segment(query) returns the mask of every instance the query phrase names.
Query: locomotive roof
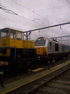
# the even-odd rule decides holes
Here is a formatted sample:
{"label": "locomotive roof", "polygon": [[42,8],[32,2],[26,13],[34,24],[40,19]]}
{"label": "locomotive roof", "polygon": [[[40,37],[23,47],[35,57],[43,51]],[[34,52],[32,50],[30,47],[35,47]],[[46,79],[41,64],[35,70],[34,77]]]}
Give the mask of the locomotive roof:
{"label": "locomotive roof", "polygon": [[[38,39],[37,37],[37,41],[39,39],[49,40],[48,41],[60,44],[66,45],[66,44],[58,42],[60,41],[53,40],[49,38],[45,37],[39,37]],[[69,46],[69,45],[68,44],[68,46]]]}
{"label": "locomotive roof", "polygon": [[0,29],[0,31],[10,30],[8,29],[10,28],[2,28],[4,29]]}
{"label": "locomotive roof", "polygon": [[18,30],[10,28],[2,28],[4,29],[0,29],[0,31],[12,30],[23,32],[23,31]]}
{"label": "locomotive roof", "polygon": [[37,40],[39,39],[43,40],[42,39],[50,41],[54,41],[52,39],[45,37],[41,37],[37,38]]}

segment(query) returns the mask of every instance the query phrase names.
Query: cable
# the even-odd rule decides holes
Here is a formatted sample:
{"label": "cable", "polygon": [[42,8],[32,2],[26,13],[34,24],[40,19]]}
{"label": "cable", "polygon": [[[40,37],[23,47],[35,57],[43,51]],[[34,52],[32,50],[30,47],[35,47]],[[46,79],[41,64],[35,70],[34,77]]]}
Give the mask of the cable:
{"label": "cable", "polygon": [[65,0],[69,3],[70,5],[70,1],[69,0]]}
{"label": "cable", "polygon": [[[35,14],[40,17],[46,21],[46,19],[41,16],[33,11],[32,11],[29,9],[16,2],[12,0],[13,2],[17,4],[31,12]],[[47,21],[49,22],[48,19]]]}
{"label": "cable", "polygon": [[[15,3],[28,10],[28,11],[30,11],[40,17],[46,21],[46,20],[49,21],[38,14],[39,14],[35,13],[35,11],[33,11],[23,6],[22,5],[16,2],[14,0],[12,0]],[[57,15],[60,15],[60,14],[54,15],[49,17],[57,16]],[[67,13],[67,12],[61,13],[61,14]],[[47,18],[49,18],[48,16]],[[68,11],[69,12],[69,11]]]}
{"label": "cable", "polygon": [[[45,18],[42,17],[39,14],[35,13],[35,11],[32,11],[29,9],[16,2],[14,0],[11,1],[15,2],[15,3],[28,10],[28,11],[30,11],[43,19],[46,20]],[[50,16],[50,17],[57,16],[57,15],[60,15],[60,14],[57,14],[57,15]],[[61,15],[64,14],[64,13],[61,13]],[[66,11],[65,13],[67,13]],[[46,17],[49,18],[49,17]],[[63,6],[62,6],[63,7]],[[68,11],[69,12],[69,11]],[[48,20],[47,21],[48,21]]]}
{"label": "cable", "polygon": [[11,0],[15,3],[28,10],[31,11],[31,10],[25,7],[18,3],[13,0]]}
{"label": "cable", "polygon": [[[5,8],[5,6],[1,5],[0,4],[0,9],[1,9],[7,13],[16,15],[29,20],[35,23],[40,24],[36,22],[35,22],[32,20],[28,18],[21,16],[13,11]],[[40,25],[42,25],[41,23]]]}
{"label": "cable", "polygon": [[[29,9],[16,2],[16,3],[30,11],[35,14],[42,18],[42,17],[33,11],[32,11]],[[6,11],[6,9],[3,10],[6,12],[10,12],[12,10]],[[19,16],[23,18],[24,18],[26,17],[21,16],[17,14],[17,16]],[[32,20],[27,18],[26,19],[30,20],[31,22]],[[39,24],[39,23],[32,21],[35,23]],[[14,2],[16,1],[11,0]],[[44,17],[43,19],[45,19]]]}
{"label": "cable", "polygon": [[68,12],[63,12],[63,13],[51,16],[47,17],[48,18],[57,16],[62,15],[66,13],[69,13],[70,11],[66,11]]}
{"label": "cable", "polygon": [[51,8],[43,9],[33,10],[36,11],[43,11],[46,10],[44,11],[51,9],[59,8],[63,7],[70,6],[70,5],[63,5],[65,6],[60,6]]}
{"label": "cable", "polygon": [[43,25],[41,24],[40,24],[36,22],[35,22],[32,20],[28,18],[22,17],[24,16],[16,15],[26,19],[30,20],[32,22],[36,23],[40,25]]}
{"label": "cable", "polygon": [[31,30],[25,31],[24,33],[33,31],[37,31],[43,29],[55,27],[64,25],[69,24],[70,24],[70,22],[66,22],[66,23],[59,24],[50,26],[39,28]]}
{"label": "cable", "polygon": [[0,9],[1,9],[7,13],[11,14],[18,15],[18,14],[11,10],[5,8],[5,6],[2,6],[0,3]]}
{"label": "cable", "polygon": [[35,14],[45,20],[44,18],[33,11],[25,7],[18,3],[13,0],[12,1],[17,4],[31,12]]}

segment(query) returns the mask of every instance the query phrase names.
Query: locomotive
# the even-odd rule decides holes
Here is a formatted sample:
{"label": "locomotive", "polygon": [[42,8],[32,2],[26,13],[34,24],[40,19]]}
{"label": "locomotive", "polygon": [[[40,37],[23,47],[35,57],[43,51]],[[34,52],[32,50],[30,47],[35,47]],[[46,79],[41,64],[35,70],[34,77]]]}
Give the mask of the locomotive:
{"label": "locomotive", "polygon": [[54,59],[54,62],[57,58],[61,58],[67,56],[70,52],[70,46],[68,45],[62,44],[64,43],[58,43],[60,42],[47,38],[43,37],[39,37],[35,42],[35,47],[38,58],[38,59],[42,61],[42,60],[46,59],[48,61],[53,62]]}
{"label": "locomotive", "polygon": [[34,41],[24,40],[23,37],[23,32],[18,30],[16,30],[9,28],[4,28],[0,30],[0,69],[4,67],[6,69],[13,70],[11,69],[16,70],[19,66],[23,66],[25,68],[31,68],[34,63],[36,64],[36,61],[38,61],[37,64],[40,60],[42,64],[43,63],[46,62],[43,60],[46,60],[52,62],[54,62],[52,61],[58,59],[56,58],[67,56],[70,52],[70,46],[68,45],[63,44],[48,38],[40,37],[36,40],[35,39],[35,43]]}
{"label": "locomotive", "polygon": [[16,30],[9,28],[4,28],[0,30],[0,68],[4,66],[5,67],[11,68],[12,69],[14,65],[14,70],[17,66],[21,65],[25,66],[24,67],[31,63],[31,62],[35,60],[36,54],[36,49],[34,47],[34,42],[32,41],[23,40],[23,32],[21,31]]}

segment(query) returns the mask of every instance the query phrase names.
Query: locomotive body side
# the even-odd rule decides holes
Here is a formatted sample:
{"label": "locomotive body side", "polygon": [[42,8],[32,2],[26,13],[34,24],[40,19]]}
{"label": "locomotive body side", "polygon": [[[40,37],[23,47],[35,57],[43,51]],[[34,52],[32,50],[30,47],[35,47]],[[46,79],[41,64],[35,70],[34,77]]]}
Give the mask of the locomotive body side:
{"label": "locomotive body side", "polygon": [[68,45],[62,44],[56,41],[54,41],[50,39],[42,37],[40,37],[35,41],[35,45],[37,56],[38,54],[39,59],[43,58],[44,59],[50,60],[52,62],[53,59],[55,59],[55,60],[59,58],[61,58],[68,55],[70,52],[70,46]]}
{"label": "locomotive body side", "polygon": [[[68,53],[69,55],[70,50],[70,46],[68,45],[62,44],[56,41],[48,41],[48,54],[49,58],[57,58],[55,57],[59,58],[57,57],[63,57],[67,55]],[[50,44],[51,42],[51,46]]]}

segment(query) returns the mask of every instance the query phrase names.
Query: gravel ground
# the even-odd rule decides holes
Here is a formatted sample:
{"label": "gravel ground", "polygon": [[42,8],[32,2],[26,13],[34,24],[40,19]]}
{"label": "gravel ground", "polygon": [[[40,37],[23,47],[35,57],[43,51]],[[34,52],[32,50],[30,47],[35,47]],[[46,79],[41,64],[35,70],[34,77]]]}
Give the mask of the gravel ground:
{"label": "gravel ground", "polygon": [[56,79],[59,79],[65,81],[70,81],[70,69],[68,70],[61,75]]}

